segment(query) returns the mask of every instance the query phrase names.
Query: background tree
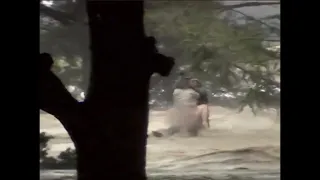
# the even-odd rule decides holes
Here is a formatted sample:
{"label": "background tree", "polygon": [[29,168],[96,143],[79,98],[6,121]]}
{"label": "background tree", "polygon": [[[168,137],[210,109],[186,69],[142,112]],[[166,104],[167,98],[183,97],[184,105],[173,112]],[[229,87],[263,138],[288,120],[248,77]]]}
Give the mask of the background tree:
{"label": "background tree", "polygon": [[[267,15],[258,19],[243,13],[240,8],[247,7],[266,7],[279,5],[281,1],[265,2],[240,2],[231,4],[217,1],[187,1],[183,2],[169,1],[147,1],[146,5],[145,22],[147,33],[158,38],[158,47],[160,51],[176,58],[176,68],[170,77],[165,79],[153,74],[150,87],[151,99],[159,104],[167,104],[170,100],[170,90],[181,69],[189,68],[193,75],[201,79],[211,91],[213,95],[224,93],[231,93],[237,97],[236,102],[244,102],[254,108],[263,104],[267,106],[276,106],[279,101],[279,93],[275,90],[279,89],[279,53],[265,49],[270,42],[279,40],[279,20],[280,14]],[[41,4],[42,33],[41,38],[41,48],[48,52],[53,52],[56,58],[54,71],[66,85],[74,85],[84,90],[88,85],[90,66],[88,46],[88,28],[83,1],[54,1],[50,7]],[[219,97],[212,96],[212,101],[218,104],[224,100]],[[236,103],[234,107],[238,107],[240,103]]]}
{"label": "background tree", "polygon": [[[251,91],[269,90],[263,94],[269,95],[264,98],[260,97],[256,97],[252,100],[246,99],[246,104],[260,104],[267,101],[275,87],[279,88],[279,84],[275,79],[279,74],[279,53],[267,50],[264,46],[274,32],[279,32],[276,27],[271,28],[267,23],[255,19],[242,13],[238,16],[239,12],[233,8],[250,6],[273,5],[279,2],[267,3],[245,3],[229,6],[220,4],[222,2],[180,2],[150,2],[146,15],[146,25],[151,35],[155,35],[161,44],[161,48],[162,52],[172,55],[177,59],[176,63],[181,67],[189,67],[195,76],[206,82],[209,89],[214,93],[224,91],[225,93],[229,92],[246,94],[248,98],[253,97]],[[170,79],[161,80],[159,84],[154,83],[154,88],[158,88],[158,92],[170,86],[175,78]]]}
{"label": "background tree", "polygon": [[54,54],[55,62],[53,70],[66,85],[73,85],[78,87],[85,91],[88,85],[90,70],[90,53],[88,48],[89,46],[88,26],[87,17],[85,10],[85,0],[79,0],[75,1],[67,0],[63,0],[59,1],[41,1],[40,6],[40,51]]}
{"label": "background tree", "polygon": [[[145,38],[142,19],[143,15],[142,2],[106,2],[99,4],[90,1],[88,9],[88,20],[90,27],[92,58],[90,84],[86,99],[84,103],[75,102],[68,94],[60,83],[47,71],[43,71],[44,75],[41,80],[44,100],[41,108],[49,112],[59,119],[68,132],[76,147],[78,159],[77,169],[79,179],[98,179],[118,176],[115,172],[123,171],[123,175],[145,179],[145,147],[146,143],[148,87],[149,76],[156,70],[150,60],[168,59],[157,53],[152,39]],[[263,47],[262,43],[275,28],[265,28],[263,23],[250,17],[244,17],[245,24],[235,21],[234,13],[222,13],[236,7],[214,2],[197,3],[193,2],[150,2],[149,7],[151,13],[146,13],[146,22],[150,21],[155,28],[154,32],[150,32],[163,39],[159,45],[162,51],[175,49],[177,53],[178,65],[176,69],[186,67],[215,91],[240,92],[246,95],[242,100],[244,105],[250,105],[253,109],[262,103],[269,104],[271,97],[276,97],[272,90],[280,84],[274,78],[279,71],[271,69],[279,59],[278,54]],[[56,72],[66,84],[77,83],[81,84],[86,77],[82,77],[78,73],[84,70],[83,65],[89,62],[80,51],[89,44],[78,42],[74,38],[64,38],[54,44],[47,44],[46,48],[55,55]],[[67,8],[76,9],[81,1],[61,1],[50,8],[41,4],[42,20],[48,19],[43,23],[57,32],[62,32],[72,25],[85,24],[87,18],[75,13],[67,13]],[[165,81],[159,78],[152,84],[156,86],[160,84],[160,91],[151,91],[161,97],[166,96],[160,93],[170,86],[175,77],[170,81]],[[42,34],[44,44],[49,42],[51,38],[59,39],[51,31],[45,30]],[[132,90],[135,97],[120,93],[128,89]],[[159,16],[160,11],[165,11],[172,16]],[[167,64],[163,75],[167,75],[170,64]],[[138,64],[147,64],[151,69],[145,69]],[[130,83],[135,80],[135,88],[131,88]],[[110,79],[106,82],[106,77],[118,77]],[[190,16],[196,13],[200,16]],[[65,65],[59,63],[62,59]],[[116,116],[123,113],[123,117]],[[66,43],[61,41],[67,39]],[[72,33],[67,36],[72,37]]]}
{"label": "background tree", "polygon": [[49,140],[53,138],[53,137],[48,135],[45,133],[40,133],[39,138],[40,136],[40,141],[39,139],[40,145],[39,144],[40,152],[40,162],[41,162],[47,157],[48,153],[48,144]]}
{"label": "background tree", "polygon": [[40,167],[46,169],[74,169],[76,166],[76,154],[75,150],[69,148],[62,152],[57,156],[57,158],[50,156],[48,156],[48,151],[50,150],[48,146],[49,140],[53,139],[53,136],[49,135],[46,134],[48,133],[43,132],[41,133],[40,134]]}
{"label": "background tree", "polygon": [[[92,64],[90,82],[86,99],[83,103],[76,102],[67,91],[59,79],[54,75],[50,69],[53,63],[52,57],[45,53],[40,54],[39,62],[40,74],[40,99],[39,108],[55,116],[62,124],[70,136],[76,148],[77,158],[77,177],[81,180],[127,178],[146,180],[145,168],[147,128],[148,124],[148,102],[149,78],[154,72],[166,77],[174,64],[173,59],[162,55],[157,52],[154,38],[146,36],[144,32],[143,19],[144,10],[143,1],[86,1],[86,6],[90,31],[91,60]],[[127,93],[128,88],[132,91]]]}

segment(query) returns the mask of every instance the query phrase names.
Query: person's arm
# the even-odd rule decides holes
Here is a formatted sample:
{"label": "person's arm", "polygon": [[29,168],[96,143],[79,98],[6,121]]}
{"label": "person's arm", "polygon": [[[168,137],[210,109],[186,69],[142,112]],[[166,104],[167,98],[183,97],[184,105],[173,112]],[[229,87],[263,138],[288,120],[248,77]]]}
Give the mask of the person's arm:
{"label": "person's arm", "polygon": [[199,87],[198,92],[200,96],[198,100],[198,104],[200,104],[205,105],[205,106],[203,117],[202,117],[206,124],[209,129],[210,127],[209,114],[208,103],[209,103],[208,99],[208,95],[207,91],[204,88],[200,88]]}
{"label": "person's arm", "polygon": [[172,102],[173,100],[173,95],[175,94],[175,90],[179,88],[179,84],[181,83],[180,80],[181,82],[181,77],[179,77],[177,81],[173,84],[172,89],[170,89],[171,99]]}
{"label": "person's arm", "polygon": [[201,93],[203,94],[203,104],[207,104],[207,106],[209,102],[208,98],[208,94],[206,90],[204,89],[203,88]]}
{"label": "person's arm", "polygon": [[199,106],[201,104],[206,104],[206,106],[209,102],[208,98],[208,94],[206,90],[203,88],[197,88],[199,89],[195,89],[199,94],[200,95],[198,101]]}

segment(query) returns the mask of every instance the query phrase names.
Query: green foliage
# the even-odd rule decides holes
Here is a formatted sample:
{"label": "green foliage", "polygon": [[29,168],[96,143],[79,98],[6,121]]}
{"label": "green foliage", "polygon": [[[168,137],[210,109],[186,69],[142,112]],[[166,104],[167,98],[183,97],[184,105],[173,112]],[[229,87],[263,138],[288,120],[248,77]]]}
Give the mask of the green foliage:
{"label": "green foliage", "polygon": [[74,149],[68,148],[67,149],[59,154],[57,158],[58,160],[58,165],[56,166],[61,167],[63,168],[64,167],[71,169],[69,168],[75,168],[76,164],[76,151]]}
{"label": "green foliage", "polygon": [[48,156],[48,149],[49,151],[48,144],[49,140],[50,140],[54,137],[49,135],[48,136],[45,132],[41,132],[43,133],[40,133],[40,167],[46,169],[74,169],[76,165],[76,154],[75,150],[69,148],[59,154],[57,158],[52,157]]}
{"label": "green foliage", "polygon": [[88,41],[86,33],[85,27],[81,26],[74,25],[74,27],[59,27],[51,27],[50,31],[46,32],[41,35],[41,51],[51,52],[54,56],[55,63],[53,69],[53,70],[64,83],[67,84],[82,86],[83,75],[87,74],[88,68],[89,67],[83,67],[84,63],[87,66],[89,59],[87,58],[89,53],[87,45]]}
{"label": "green foliage", "polygon": [[[279,84],[273,78],[279,74],[279,69],[275,71],[270,70],[272,62],[280,60],[277,53],[266,49],[262,42],[271,35],[260,22],[254,21],[250,17],[245,23],[241,24],[234,20],[234,12],[222,13],[220,8],[222,5],[217,2],[213,3],[209,1],[203,2],[170,2],[163,2],[159,7],[155,6],[146,12],[146,24],[150,34],[155,35],[157,38],[169,51],[178,47],[185,50],[175,56],[178,60],[179,65],[190,65],[190,70],[194,75],[202,80],[211,82],[217,90],[222,88],[229,92],[242,92],[247,94],[242,102],[242,106],[248,105],[251,107],[263,107],[263,104],[269,104],[270,99],[275,100],[280,99],[271,98],[275,87]],[[258,93],[253,93],[252,86],[263,90]],[[155,4],[161,4],[160,1]]]}
{"label": "green foliage", "polygon": [[40,132],[40,146],[39,144],[40,150],[40,161],[44,161],[43,160],[47,155],[48,154],[47,151],[49,150],[47,146],[48,146],[48,144],[49,140],[53,138],[52,136],[45,134],[47,133],[42,132],[41,134]]}
{"label": "green foliage", "polygon": [[[226,6],[220,1],[146,1],[145,23],[147,34],[157,37],[161,53],[172,56],[176,59],[176,71],[183,67],[188,67],[192,74],[209,85],[212,93],[224,91],[236,94],[240,92],[247,94],[240,98],[242,106],[248,105],[252,107],[264,107],[279,101],[279,96],[275,94],[275,87],[279,87],[279,83],[274,79],[280,76],[280,68],[273,68],[280,65],[279,53],[266,49],[264,41],[277,32],[273,24],[267,24],[266,20],[279,17],[279,14],[259,19],[246,15],[233,8],[247,6],[253,8],[260,2],[250,3],[245,3],[235,6]],[[65,84],[80,85],[84,90],[88,82],[84,83],[88,77],[89,71],[88,59],[89,55],[87,28],[84,16],[85,12],[75,14],[78,4],[77,2],[58,1],[53,9],[57,12],[54,17],[44,12],[41,17],[51,17],[51,21],[41,21],[41,28],[45,29],[41,35],[41,50],[53,53],[59,61],[67,62],[68,66],[64,66],[56,61],[54,70]],[[177,73],[173,72],[170,78],[163,79],[158,76],[154,76],[151,83],[151,95],[153,99],[164,100],[171,96],[170,91],[172,85],[177,78]],[[266,5],[269,3],[261,3]]]}

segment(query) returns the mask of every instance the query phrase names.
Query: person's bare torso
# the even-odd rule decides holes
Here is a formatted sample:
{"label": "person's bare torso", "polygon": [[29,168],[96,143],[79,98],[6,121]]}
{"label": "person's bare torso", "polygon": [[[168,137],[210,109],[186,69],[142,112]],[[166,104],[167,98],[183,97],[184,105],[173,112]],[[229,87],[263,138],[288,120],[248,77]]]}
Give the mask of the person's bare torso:
{"label": "person's bare torso", "polygon": [[174,107],[178,107],[183,106],[181,107],[188,106],[196,106],[197,104],[197,100],[199,97],[199,93],[198,93],[192,89],[175,89],[173,93],[173,95]]}
{"label": "person's bare torso", "polygon": [[197,115],[197,100],[199,97],[199,93],[198,93],[192,89],[175,89],[173,93],[173,107],[170,113],[169,119],[171,126],[172,127],[176,127],[180,129],[180,132],[189,134],[189,131],[197,131],[199,124],[198,118]]}

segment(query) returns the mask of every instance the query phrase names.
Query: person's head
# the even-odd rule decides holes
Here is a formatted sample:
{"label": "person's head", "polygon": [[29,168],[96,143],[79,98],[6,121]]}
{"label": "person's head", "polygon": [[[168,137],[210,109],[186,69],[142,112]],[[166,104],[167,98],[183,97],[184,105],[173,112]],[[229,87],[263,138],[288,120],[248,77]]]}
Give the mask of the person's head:
{"label": "person's head", "polygon": [[192,88],[198,88],[202,86],[201,82],[197,79],[195,78],[193,78],[189,80],[189,83]]}
{"label": "person's head", "polygon": [[178,82],[176,86],[176,88],[181,89],[186,89],[190,87],[190,83],[189,82],[191,78],[189,77],[182,77]]}

